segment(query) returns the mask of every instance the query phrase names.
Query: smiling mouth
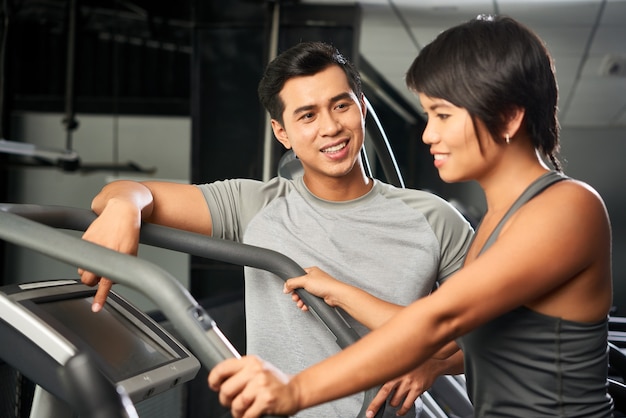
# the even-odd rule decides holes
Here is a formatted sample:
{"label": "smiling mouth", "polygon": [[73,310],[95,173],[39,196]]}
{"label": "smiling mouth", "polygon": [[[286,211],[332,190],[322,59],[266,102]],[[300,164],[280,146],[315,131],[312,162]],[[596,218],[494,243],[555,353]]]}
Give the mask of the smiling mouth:
{"label": "smiling mouth", "polygon": [[343,142],[334,146],[333,146],[320,150],[324,153],[331,153],[336,152],[341,150],[347,146],[347,141],[346,141],[344,142]]}

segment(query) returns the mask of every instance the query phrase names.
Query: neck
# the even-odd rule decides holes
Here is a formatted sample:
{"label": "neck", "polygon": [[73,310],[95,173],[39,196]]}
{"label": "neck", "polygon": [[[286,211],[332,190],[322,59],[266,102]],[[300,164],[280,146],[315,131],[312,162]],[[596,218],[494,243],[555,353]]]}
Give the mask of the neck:
{"label": "neck", "polygon": [[322,199],[330,201],[346,201],[358,198],[369,192],[373,186],[373,180],[366,176],[362,166],[356,166],[347,174],[335,177],[331,176],[316,176],[305,173],[303,180],[308,189],[316,196]]}
{"label": "neck", "polygon": [[519,158],[519,155],[510,161],[502,160],[504,161],[480,179],[478,181],[485,194],[487,206],[487,213],[491,215],[495,215],[508,209],[513,203],[534,180],[546,173],[549,169],[533,151],[533,158]]}

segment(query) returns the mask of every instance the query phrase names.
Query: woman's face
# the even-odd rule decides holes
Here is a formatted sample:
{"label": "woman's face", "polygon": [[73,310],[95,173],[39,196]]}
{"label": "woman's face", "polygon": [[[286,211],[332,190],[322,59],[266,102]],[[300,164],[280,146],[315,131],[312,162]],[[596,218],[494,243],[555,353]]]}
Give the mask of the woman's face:
{"label": "woman's face", "polygon": [[[434,165],[438,169],[440,177],[446,182],[451,183],[478,179],[489,168],[488,160],[489,150],[495,144],[488,132],[481,123],[476,130],[472,119],[466,109],[454,105],[446,100],[431,97],[418,93],[419,98],[427,118],[427,124],[422,137],[423,142],[430,146],[430,152],[434,159]],[[483,139],[482,146],[477,134]]]}

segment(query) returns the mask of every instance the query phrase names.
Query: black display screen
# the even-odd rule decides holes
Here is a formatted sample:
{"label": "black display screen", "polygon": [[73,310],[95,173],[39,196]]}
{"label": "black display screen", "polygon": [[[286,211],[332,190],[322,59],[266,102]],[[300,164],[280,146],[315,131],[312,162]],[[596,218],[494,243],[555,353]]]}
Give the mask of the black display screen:
{"label": "black display screen", "polygon": [[175,354],[167,350],[139,326],[131,321],[110,303],[106,304],[100,312],[94,314],[91,310],[93,297],[87,297],[59,300],[45,301],[38,301],[37,306],[82,339],[85,346],[99,355],[102,367],[110,374],[109,378],[115,381],[121,381],[145,371],[151,370],[168,363],[179,358]]}

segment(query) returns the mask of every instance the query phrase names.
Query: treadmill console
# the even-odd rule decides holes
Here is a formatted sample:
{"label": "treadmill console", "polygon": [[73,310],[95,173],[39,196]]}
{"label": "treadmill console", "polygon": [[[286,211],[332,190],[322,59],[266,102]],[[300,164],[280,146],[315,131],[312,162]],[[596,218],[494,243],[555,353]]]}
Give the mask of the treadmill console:
{"label": "treadmill console", "polygon": [[69,359],[79,353],[87,353],[105,377],[113,384],[122,386],[134,403],[138,402],[192,379],[201,367],[199,361],[182,345],[153,320],[130,304],[112,290],[101,312],[93,313],[91,309],[95,288],[85,286],[77,280],[56,280],[18,284],[0,287],[0,346],[0,357],[45,390],[64,400],[68,399],[59,376],[59,368],[64,366]]}

